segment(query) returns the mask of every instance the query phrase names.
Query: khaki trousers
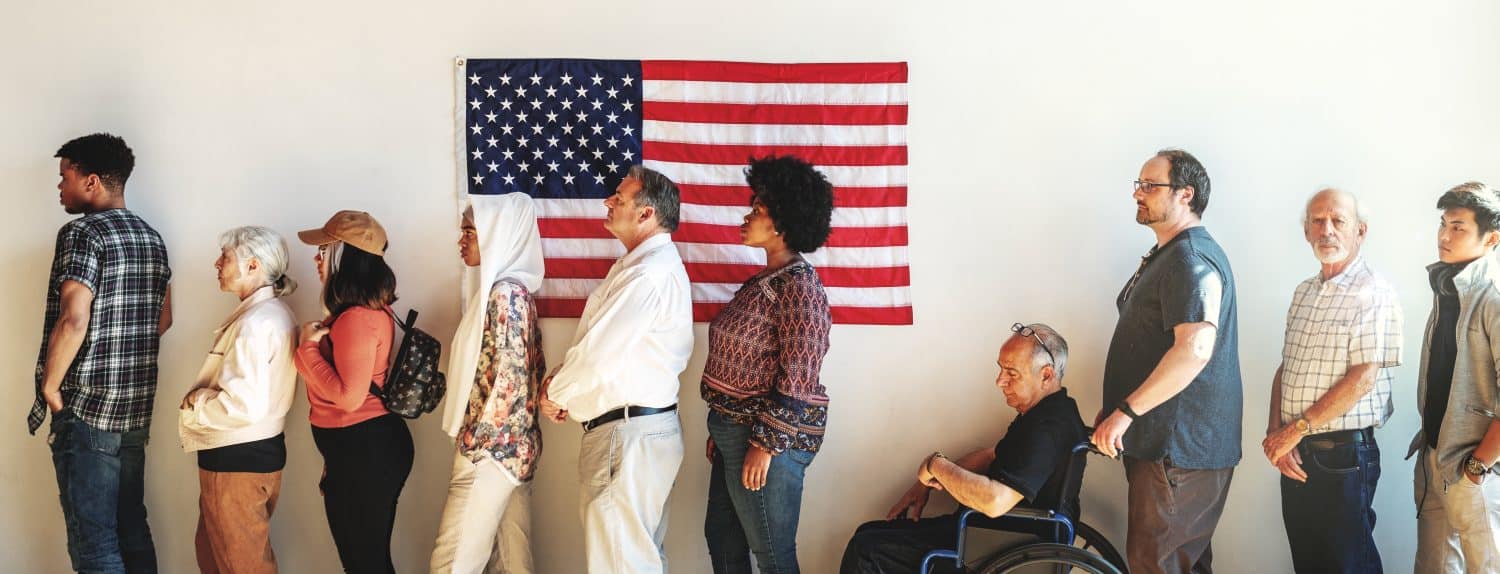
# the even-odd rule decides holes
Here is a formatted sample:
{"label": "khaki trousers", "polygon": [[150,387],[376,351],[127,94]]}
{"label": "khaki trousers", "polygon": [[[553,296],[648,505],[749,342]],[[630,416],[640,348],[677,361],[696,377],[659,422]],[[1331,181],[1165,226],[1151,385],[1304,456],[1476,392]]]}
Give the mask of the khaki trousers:
{"label": "khaki trousers", "polygon": [[666,559],[663,544],[667,527],[667,505],[684,453],[684,447],[678,413],[673,411],[611,422],[587,431],[583,436],[579,459],[581,486],[581,510],[588,569],[591,574],[655,574],[667,572]]}
{"label": "khaki trousers", "polygon": [[1478,486],[1464,476],[1451,485],[1444,486],[1442,477],[1451,475],[1451,469],[1437,469],[1435,461],[1436,457],[1431,449],[1423,448],[1418,456],[1414,476],[1414,494],[1418,509],[1418,543],[1414,572],[1437,574],[1471,574],[1500,572],[1500,476],[1486,475]]}
{"label": "khaki trousers", "polygon": [[475,463],[456,452],[454,459],[449,491],[443,511],[438,534],[430,565],[430,572],[434,574],[531,574],[533,570],[530,542],[531,522],[530,501],[531,483],[516,485],[495,461],[485,460]]}

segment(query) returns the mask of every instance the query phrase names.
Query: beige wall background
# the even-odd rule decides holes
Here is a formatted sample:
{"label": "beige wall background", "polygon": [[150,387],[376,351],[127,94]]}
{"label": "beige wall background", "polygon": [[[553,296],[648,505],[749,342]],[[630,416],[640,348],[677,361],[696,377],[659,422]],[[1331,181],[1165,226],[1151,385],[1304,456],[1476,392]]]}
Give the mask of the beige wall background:
{"label": "beige wall background", "polygon": [[[916,324],[910,328],[838,326],[823,375],[833,401],[827,448],[809,469],[799,543],[805,571],[832,572],[855,525],[883,514],[910,482],[920,458],[935,448],[956,453],[992,443],[1014,416],[992,384],[994,353],[1014,321],[1048,321],[1070,340],[1073,357],[1066,382],[1089,415],[1098,407],[1099,377],[1114,319],[1113,298],[1153,239],[1133,218],[1129,184],[1141,163],[1160,146],[1183,146],[1203,159],[1215,183],[1205,221],[1232,258],[1238,281],[1246,450],[1214,545],[1223,572],[1290,571],[1275,471],[1258,453],[1287,305],[1295,284],[1317,270],[1297,227],[1302,201],[1321,185],[1341,185],[1361,195],[1372,218],[1366,253],[1400,288],[1407,315],[1405,365],[1397,370],[1396,415],[1377,435],[1385,449],[1377,534],[1388,570],[1410,569],[1415,535],[1410,464],[1400,458],[1418,422],[1414,397],[1421,330],[1431,302],[1422,267],[1434,258],[1435,197],[1469,178],[1500,182],[1500,5],[1484,0],[1444,2],[953,2],[920,4],[890,0],[738,3],[477,1],[196,3],[8,0],[0,20],[0,182],[6,205],[0,212],[0,346],[3,350],[0,552],[6,572],[67,572],[63,525],[45,438],[24,433],[54,233],[68,219],[56,203],[54,149],[68,138],[103,129],[126,137],[140,158],[126,197],[167,239],[175,272],[176,324],[165,338],[146,501],[164,572],[192,572],[197,489],[195,460],[178,448],[173,409],[208,348],[210,332],[235,304],[212,280],[217,233],[236,224],[264,224],[287,233],[318,225],[337,208],[369,209],[389,227],[403,304],[421,308],[425,328],[450,334],[458,317],[452,65],[454,56],[731,59],[766,61],[908,61],[910,65],[910,232]],[[339,567],[316,488],[320,465],[299,398],[287,430],[290,455],[272,536],[284,572],[333,572]],[[540,572],[582,572],[576,493],[577,425],[547,425],[536,507],[534,552]],[[682,409],[688,453],[671,503],[668,551],[676,573],[709,570],[701,529],[707,487],[702,403],[697,394],[704,327],[697,354],[682,378]],[[432,416],[413,423],[417,464],[403,494],[393,546],[400,571],[424,571],[446,490],[450,447]],[[1085,518],[1124,545],[1124,483],[1119,466],[1095,459],[1085,481]],[[311,249],[295,248],[292,273],[304,285],[290,300],[303,319],[317,318]],[[575,322],[545,320],[546,351],[555,363]]]}

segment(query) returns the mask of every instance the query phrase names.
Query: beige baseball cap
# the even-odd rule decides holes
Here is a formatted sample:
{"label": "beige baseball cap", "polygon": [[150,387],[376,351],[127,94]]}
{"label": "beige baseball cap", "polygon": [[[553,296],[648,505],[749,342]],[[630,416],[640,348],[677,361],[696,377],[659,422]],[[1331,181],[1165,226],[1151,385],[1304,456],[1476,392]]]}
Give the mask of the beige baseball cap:
{"label": "beige baseball cap", "polygon": [[298,238],[305,244],[320,246],[337,241],[341,241],[360,250],[383,257],[388,236],[380,223],[367,212],[348,210],[343,210],[338,212],[319,229],[304,230],[297,233]]}

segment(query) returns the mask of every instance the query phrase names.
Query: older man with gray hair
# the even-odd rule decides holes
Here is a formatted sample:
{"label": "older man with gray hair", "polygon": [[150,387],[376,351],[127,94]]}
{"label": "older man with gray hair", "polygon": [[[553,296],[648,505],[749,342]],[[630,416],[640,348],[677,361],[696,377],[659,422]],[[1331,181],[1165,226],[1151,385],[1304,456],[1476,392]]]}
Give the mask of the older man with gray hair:
{"label": "older man with gray hair", "polygon": [[1376,518],[1372,503],[1380,472],[1380,452],[1373,433],[1392,414],[1390,368],[1401,364],[1403,316],[1394,285],[1371,268],[1359,252],[1369,227],[1354,194],[1331,188],[1319,191],[1307,201],[1303,222],[1304,235],[1321,267],[1319,273],[1298,284],[1288,313],[1281,362],[1273,378],[1267,436],[1263,442],[1264,454],[1281,471],[1282,512],[1296,572],[1304,573],[1379,573],[1383,567],[1372,533]]}
{"label": "older man with gray hair", "polygon": [[676,410],[680,376],[693,351],[693,319],[690,286],[683,262],[671,238],[679,219],[679,191],[673,182],[661,173],[635,165],[604,204],[607,209],[605,226],[627,250],[587,299],[571,345],[559,366],[543,384],[541,411],[556,423],[570,417],[582,423],[584,431],[579,458],[586,554],[589,572],[632,573],[665,571],[666,504],[685,451]]}
{"label": "older man with gray hair", "polygon": [[982,448],[952,460],[935,451],[917,466],[916,481],[883,520],[860,525],[845,549],[840,574],[867,574],[917,571],[929,550],[952,547],[957,530],[957,513],[924,519],[920,517],[932,490],[945,490],[958,502],[991,517],[1002,515],[1018,505],[1044,509],[1062,508],[1063,514],[1076,521],[1079,509],[1076,493],[1063,493],[1064,474],[1060,465],[1087,436],[1076,403],[1061,385],[1068,356],[1067,342],[1049,325],[1015,323],[996,360],[999,370],[995,383],[1017,415],[994,448]]}

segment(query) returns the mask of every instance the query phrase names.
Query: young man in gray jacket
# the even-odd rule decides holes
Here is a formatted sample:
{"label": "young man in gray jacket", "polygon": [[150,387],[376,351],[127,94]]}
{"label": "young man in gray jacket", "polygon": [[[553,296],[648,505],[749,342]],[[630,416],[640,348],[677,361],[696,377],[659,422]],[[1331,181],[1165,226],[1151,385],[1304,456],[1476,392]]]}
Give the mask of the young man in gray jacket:
{"label": "young man in gray jacket", "polygon": [[1407,456],[1420,452],[1415,471],[1415,494],[1418,506],[1419,534],[1415,571],[1426,573],[1500,572],[1500,479],[1493,475],[1500,458],[1500,422],[1494,415],[1500,394],[1495,367],[1500,359],[1500,267],[1493,259],[1493,251],[1500,242],[1500,194],[1482,183],[1468,182],[1445,192],[1436,204],[1443,212],[1438,237],[1439,262],[1428,266],[1430,282],[1436,296],[1425,332],[1418,398],[1422,423]]}

